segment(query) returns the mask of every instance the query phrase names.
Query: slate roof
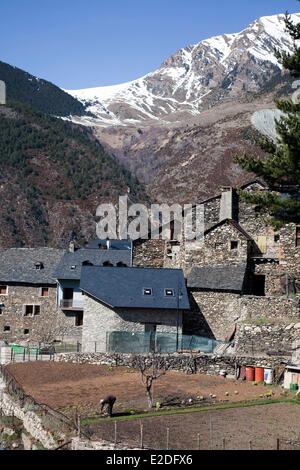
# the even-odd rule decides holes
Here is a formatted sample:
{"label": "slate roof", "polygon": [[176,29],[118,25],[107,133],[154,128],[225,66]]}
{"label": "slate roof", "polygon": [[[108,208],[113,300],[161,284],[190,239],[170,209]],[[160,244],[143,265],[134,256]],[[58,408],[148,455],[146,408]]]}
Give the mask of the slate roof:
{"label": "slate roof", "polygon": [[242,292],[246,271],[246,264],[234,266],[216,266],[194,267],[188,277],[187,282],[188,288],[192,288],[205,290],[216,291]]}
{"label": "slate roof", "polygon": [[[55,278],[53,275],[54,270],[58,264],[65,252],[64,250],[61,250],[49,248],[13,248],[0,252],[0,281],[10,283],[45,284],[56,284]],[[42,263],[43,269],[36,269],[36,264]]]}
{"label": "slate roof", "polygon": [[103,266],[104,262],[109,262],[115,266],[120,262],[130,267],[132,263],[132,256],[130,250],[110,250],[88,249],[83,248],[76,251],[74,253],[68,252],[63,256],[54,273],[55,279],[76,280],[80,280],[81,274],[82,263],[89,262],[96,266]]}
{"label": "slate roof", "polygon": [[251,240],[252,240],[251,236],[239,225],[239,223],[231,219],[225,219],[220,222],[214,225],[205,231],[204,234],[205,235],[209,234],[211,232],[217,228],[225,224],[229,224],[231,225],[243,235],[246,239]]}
{"label": "slate roof", "polygon": [[[132,250],[132,241],[130,240],[109,240],[110,245],[110,249],[115,250]],[[83,248],[88,249],[101,249],[101,247],[106,247],[107,245],[107,240],[96,239],[91,241]]]}
{"label": "slate roof", "polygon": [[[82,273],[80,287],[82,291],[107,305],[116,308],[168,309],[175,310],[180,309],[185,310],[189,310],[190,308],[184,276],[182,270],[172,269],[138,268],[115,268],[91,267],[87,266],[82,268]],[[175,296],[166,296],[165,289],[173,289]],[[152,289],[152,295],[144,295],[144,289]],[[178,292],[179,291],[180,299],[178,299]]]}

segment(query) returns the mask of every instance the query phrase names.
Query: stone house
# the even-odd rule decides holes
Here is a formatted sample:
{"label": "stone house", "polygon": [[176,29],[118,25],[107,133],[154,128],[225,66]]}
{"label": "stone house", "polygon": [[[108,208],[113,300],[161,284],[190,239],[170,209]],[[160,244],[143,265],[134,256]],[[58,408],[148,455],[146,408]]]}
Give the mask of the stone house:
{"label": "stone house", "polygon": [[0,252],[0,339],[9,341],[20,340],[41,340],[46,330],[50,331],[53,326],[54,321],[61,313],[57,307],[57,287],[53,272],[65,251],[48,248],[29,249],[25,248],[14,248]]}
{"label": "stone house", "polygon": [[183,315],[190,309],[184,276],[182,270],[145,268],[129,268],[123,269],[116,267],[108,268],[93,266],[83,266],[81,273],[80,288],[84,295],[84,317],[82,341],[83,351],[88,352],[98,351],[103,353],[110,347],[118,352],[135,349],[136,345],[135,341],[139,338],[138,333],[142,334],[138,340],[143,342],[143,351],[149,351],[153,349],[155,344],[167,340],[165,333],[173,334],[173,338],[179,338],[182,332]]}
{"label": "stone house", "polygon": [[84,298],[80,289],[81,272],[83,267],[88,266],[102,266],[108,268],[115,266],[122,268],[130,267],[132,262],[132,251],[116,241],[115,242],[95,240],[86,247],[79,249],[73,249],[71,244],[71,251],[65,253],[61,258],[54,272],[54,276],[57,282],[57,305],[63,312],[66,318],[72,323],[75,328],[78,328],[79,336],[81,336],[83,322],[84,308]]}
{"label": "stone house", "polygon": [[[204,208],[204,239],[202,243],[185,242],[183,231],[176,240],[172,240],[172,226],[170,226],[170,240],[164,242],[164,255],[158,259],[162,266],[170,268],[182,268],[187,278],[192,311],[183,324],[183,331],[224,340],[235,336],[235,342],[241,353],[257,351],[274,354],[277,349],[290,354],[292,341],[297,340],[299,333],[299,317],[300,269],[299,265],[300,253],[300,226],[288,224],[277,230],[268,224],[264,217],[260,216],[255,205],[241,201],[237,188],[223,187],[218,195],[201,202]],[[247,192],[260,191],[269,191],[263,182],[256,180],[243,185],[240,189]],[[153,240],[145,240],[141,251],[151,253]],[[230,283],[223,283],[227,277]]]}

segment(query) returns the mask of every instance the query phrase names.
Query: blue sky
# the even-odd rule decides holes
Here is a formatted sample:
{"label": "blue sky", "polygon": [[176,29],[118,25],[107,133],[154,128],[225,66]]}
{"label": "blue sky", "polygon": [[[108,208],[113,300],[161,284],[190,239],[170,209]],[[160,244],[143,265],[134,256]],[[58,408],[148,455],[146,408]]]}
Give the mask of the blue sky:
{"label": "blue sky", "polygon": [[300,3],[294,0],[125,0],[1,0],[0,11],[1,16],[0,39],[0,60],[22,68],[37,76],[47,79],[64,88],[81,88],[119,83],[135,79],[157,68],[167,57],[178,49],[192,43],[196,43],[213,35],[240,31],[258,17],[288,11],[293,12],[300,11]]}

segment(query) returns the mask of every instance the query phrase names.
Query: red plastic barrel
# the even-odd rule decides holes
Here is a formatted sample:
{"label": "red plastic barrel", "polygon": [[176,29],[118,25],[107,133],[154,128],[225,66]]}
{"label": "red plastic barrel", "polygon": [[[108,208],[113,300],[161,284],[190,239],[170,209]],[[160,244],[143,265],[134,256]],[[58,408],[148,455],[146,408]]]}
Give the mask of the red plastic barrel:
{"label": "red plastic barrel", "polygon": [[261,383],[259,382],[264,382],[264,368],[258,367],[256,367],[255,370],[255,382]]}
{"label": "red plastic barrel", "polygon": [[254,367],[248,367],[250,366],[246,367],[246,381],[254,381],[255,379],[255,371]]}

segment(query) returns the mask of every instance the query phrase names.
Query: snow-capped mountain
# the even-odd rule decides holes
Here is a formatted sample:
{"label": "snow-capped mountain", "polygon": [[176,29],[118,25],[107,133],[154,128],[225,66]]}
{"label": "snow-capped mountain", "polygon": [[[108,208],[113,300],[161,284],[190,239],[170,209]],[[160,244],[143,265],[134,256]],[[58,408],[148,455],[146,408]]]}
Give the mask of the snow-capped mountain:
{"label": "snow-capped mountain", "polygon": [[[160,68],[134,81],[114,86],[75,90],[65,90],[84,104],[87,110],[95,115],[98,119],[83,118],[86,124],[111,125],[138,125],[179,121],[199,115],[200,111],[208,108],[225,99],[233,99],[263,90],[268,85],[281,76],[282,68],[274,55],[274,47],[290,52],[293,46],[292,39],[285,29],[284,14],[259,18],[252,23],[243,32],[213,37],[180,50],[165,61]],[[300,22],[300,13],[291,15],[293,22]]]}

